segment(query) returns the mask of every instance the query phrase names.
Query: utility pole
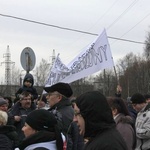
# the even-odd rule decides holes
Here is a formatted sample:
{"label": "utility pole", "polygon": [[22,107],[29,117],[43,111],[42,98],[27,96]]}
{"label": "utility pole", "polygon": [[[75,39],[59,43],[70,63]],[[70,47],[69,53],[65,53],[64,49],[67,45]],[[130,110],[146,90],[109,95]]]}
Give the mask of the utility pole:
{"label": "utility pole", "polygon": [[1,63],[4,64],[5,64],[5,81],[6,85],[11,85],[11,67],[14,63],[15,65],[15,62],[12,62],[11,59],[11,54],[9,48],[9,44],[7,47],[6,54],[5,52],[3,56],[5,59],[5,61]]}
{"label": "utility pole", "polygon": [[11,61],[11,56],[9,48],[9,44],[7,47],[6,53],[4,53],[3,58],[4,56],[5,60],[4,62],[1,62],[1,64],[5,64],[5,79],[6,89],[7,93],[4,93],[8,96],[11,96],[11,66],[16,63]]}

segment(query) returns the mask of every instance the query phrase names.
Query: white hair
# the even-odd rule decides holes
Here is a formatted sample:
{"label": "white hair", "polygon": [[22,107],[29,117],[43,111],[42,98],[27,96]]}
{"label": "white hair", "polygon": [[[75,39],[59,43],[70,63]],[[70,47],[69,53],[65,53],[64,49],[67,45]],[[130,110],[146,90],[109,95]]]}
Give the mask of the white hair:
{"label": "white hair", "polygon": [[6,112],[0,110],[0,125],[6,125],[8,120],[8,116]]}

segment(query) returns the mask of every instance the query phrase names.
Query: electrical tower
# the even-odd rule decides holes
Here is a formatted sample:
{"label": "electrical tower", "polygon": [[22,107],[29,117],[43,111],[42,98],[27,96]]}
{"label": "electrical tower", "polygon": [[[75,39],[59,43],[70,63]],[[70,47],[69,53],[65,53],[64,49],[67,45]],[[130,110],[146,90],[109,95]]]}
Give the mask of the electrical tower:
{"label": "electrical tower", "polygon": [[11,66],[16,63],[11,61],[11,56],[9,48],[9,44],[7,47],[6,53],[2,56],[5,58],[5,61],[1,63],[4,64],[5,64],[5,81],[6,85],[11,85]]}

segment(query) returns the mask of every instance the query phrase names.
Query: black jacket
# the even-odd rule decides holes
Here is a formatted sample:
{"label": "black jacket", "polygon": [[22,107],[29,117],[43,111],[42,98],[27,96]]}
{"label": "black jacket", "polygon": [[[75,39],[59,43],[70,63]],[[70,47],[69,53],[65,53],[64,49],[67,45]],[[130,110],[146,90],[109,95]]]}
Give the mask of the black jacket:
{"label": "black jacket", "polygon": [[76,103],[80,110],[80,112],[85,122],[85,135],[84,133],[85,138],[89,139],[89,142],[86,144],[85,149],[86,150],[127,150],[127,148],[125,142],[119,132],[117,131],[115,122],[114,121],[111,110],[104,95],[97,91],[91,91],[83,94],[76,98]]}
{"label": "black jacket", "polygon": [[[21,150],[23,150],[27,147],[33,144],[40,144],[34,147],[36,148],[33,149],[36,149],[40,147],[45,148],[45,147],[44,143],[43,145],[39,143],[41,143],[48,142],[56,140],[56,138],[55,133],[47,131],[43,131],[45,130],[37,132],[36,133],[26,138],[24,138],[24,140],[19,144],[18,148]],[[49,148],[50,150],[50,147]]]}
{"label": "black jacket", "polygon": [[[32,111],[36,109],[36,106],[33,101],[31,104],[31,107],[27,109],[22,108],[20,103],[19,101],[14,104],[16,105],[14,105],[9,113],[9,115],[12,119],[13,117],[13,121],[12,121],[14,126],[16,127],[16,130],[18,134],[19,139],[21,140],[25,137],[23,131],[22,132],[22,127],[24,126],[27,115]],[[21,116],[21,120],[18,122],[17,123],[14,119],[14,116]]]}
{"label": "black jacket", "polygon": [[19,141],[17,133],[15,127],[13,126],[7,125],[3,125],[5,126],[0,126],[0,150],[13,150],[19,143]]}
{"label": "black jacket", "polygon": [[79,130],[77,124],[74,122],[73,124],[74,111],[71,104],[70,100],[65,98],[61,98],[63,99],[48,110],[54,113],[57,111],[60,113],[62,122],[62,129],[63,127],[62,131],[65,135],[66,137],[67,135],[67,141],[68,147],[67,145],[67,150],[82,150],[84,146],[84,144],[83,135],[82,137],[79,133]]}

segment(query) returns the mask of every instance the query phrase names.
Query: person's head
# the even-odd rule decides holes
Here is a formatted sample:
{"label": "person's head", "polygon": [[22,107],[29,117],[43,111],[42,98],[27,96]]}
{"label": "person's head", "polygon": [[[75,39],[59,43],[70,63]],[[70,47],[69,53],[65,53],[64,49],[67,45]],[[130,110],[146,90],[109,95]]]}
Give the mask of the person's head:
{"label": "person's head", "polygon": [[23,131],[26,138],[33,135],[34,134],[38,133],[36,132],[45,131],[50,132],[54,134],[55,135],[56,143],[57,147],[59,147],[63,145],[62,143],[63,143],[61,135],[61,133],[58,128],[57,125],[57,121],[53,113],[49,112],[48,110],[42,109],[37,109],[39,110],[35,110],[28,114],[27,118],[26,119],[25,124],[22,129],[22,131]]}
{"label": "person's head", "polygon": [[105,96],[98,91],[91,91],[83,94],[76,98],[76,101],[74,105],[74,109],[75,113],[74,118],[73,120],[78,123],[76,124],[78,125],[80,130],[80,134],[84,134],[85,137],[95,137],[97,134],[115,126],[115,123],[112,114],[111,110],[108,104]]}
{"label": "person's head", "polygon": [[26,87],[30,87],[33,86],[34,82],[34,80],[32,74],[28,73],[27,73],[24,78],[23,83]]}
{"label": "person's head", "polygon": [[150,103],[150,94],[145,94],[144,96],[146,100],[147,103]]}
{"label": "person's head", "polygon": [[132,95],[130,100],[131,100],[132,105],[134,109],[138,112],[142,110],[146,105],[146,98],[140,93],[136,93]]}
{"label": "person's head", "polygon": [[46,96],[44,95],[42,95],[38,98],[37,103],[37,108],[40,109],[44,108],[46,106],[47,102]]}
{"label": "person's head", "polygon": [[44,90],[48,93],[47,98],[47,100],[50,106],[51,107],[58,103],[61,99],[62,101],[62,98],[68,98],[72,96],[73,92],[69,84],[67,83],[60,82],[58,83],[57,83],[49,87],[44,87]]}
{"label": "person's head", "polygon": [[0,110],[7,112],[8,108],[8,104],[6,100],[5,99],[1,97],[0,100]]}
{"label": "person's head", "polygon": [[6,112],[0,110],[0,126],[5,125],[7,124],[8,116]]}
{"label": "person's head", "polygon": [[19,98],[20,98],[19,102],[20,102],[22,107],[26,109],[30,108],[31,107],[32,97],[31,93],[30,93],[26,91],[24,91],[24,92],[20,94]]}
{"label": "person's head", "polygon": [[32,83],[28,80],[27,79],[24,83],[25,86],[27,87],[31,87]]}
{"label": "person's head", "polygon": [[124,114],[126,116],[130,116],[130,114],[125,103],[123,99],[115,97],[108,97],[107,100],[110,107],[112,111],[113,117],[114,117],[120,113]]}
{"label": "person's head", "polygon": [[12,102],[12,98],[7,96],[3,98],[7,101],[8,104],[8,108],[11,108],[13,103]]}

